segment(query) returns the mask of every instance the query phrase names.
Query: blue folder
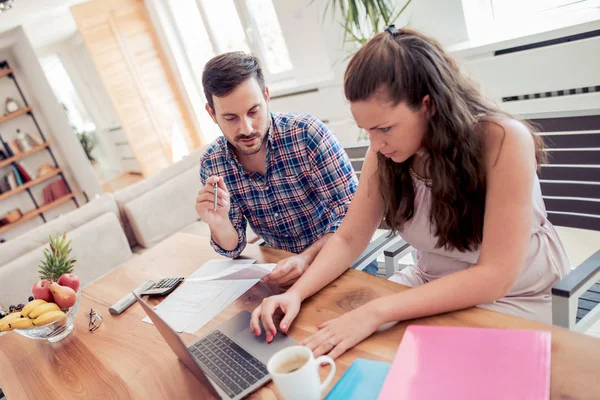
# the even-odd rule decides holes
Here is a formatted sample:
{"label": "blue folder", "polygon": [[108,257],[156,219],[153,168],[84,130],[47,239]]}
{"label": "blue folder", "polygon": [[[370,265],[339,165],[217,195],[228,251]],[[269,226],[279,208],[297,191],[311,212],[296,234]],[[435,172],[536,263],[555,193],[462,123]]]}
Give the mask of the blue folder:
{"label": "blue folder", "polygon": [[376,400],[382,387],[391,365],[390,363],[381,362],[362,359],[356,359],[325,398],[325,400],[369,400],[371,399]]}

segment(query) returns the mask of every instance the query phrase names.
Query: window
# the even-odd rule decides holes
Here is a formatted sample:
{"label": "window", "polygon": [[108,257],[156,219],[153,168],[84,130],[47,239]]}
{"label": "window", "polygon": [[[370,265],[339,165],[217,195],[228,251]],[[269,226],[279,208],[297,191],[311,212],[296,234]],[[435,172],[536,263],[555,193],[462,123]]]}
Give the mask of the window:
{"label": "window", "polygon": [[265,69],[265,74],[270,82],[289,78],[292,70],[292,64],[272,0],[166,0],[172,15],[173,25],[177,31],[193,68],[197,80],[201,81],[202,69],[207,61],[215,55],[239,50],[256,54],[261,60]]}
{"label": "window", "polygon": [[159,22],[160,31],[170,47],[181,80],[205,140],[211,141],[220,135],[220,130],[204,110],[205,99],[202,84],[202,73],[206,62],[216,55],[232,51],[242,51],[254,53],[262,60],[266,80],[270,84],[292,78],[293,67],[272,0],[149,0],[150,9]]}
{"label": "window", "polygon": [[221,0],[217,1],[211,0],[200,0],[201,8],[205,16],[205,20],[210,29],[212,39],[215,47],[215,51],[220,54],[222,53],[241,50],[246,52],[250,51],[242,22],[240,19],[233,0]]}
{"label": "window", "polygon": [[203,65],[215,55],[209,36],[198,8],[194,0],[167,0],[174,19],[176,21],[180,39],[184,48],[192,69],[195,76],[201,77]]}
{"label": "window", "polygon": [[71,125],[76,132],[82,132],[91,133],[95,131],[96,127],[77,92],[65,68],[57,55],[51,55],[40,58],[41,65],[49,83],[55,95],[64,108]]}
{"label": "window", "polygon": [[197,80],[201,83],[201,72],[206,61],[215,55],[233,51],[251,52],[259,56],[265,69],[265,74],[270,82],[288,78],[292,69],[292,65],[287,48],[272,0],[166,0],[171,13],[175,29],[179,31],[179,36],[193,69]]}
{"label": "window", "polygon": [[250,0],[246,1],[250,14],[254,21],[252,25],[259,44],[262,48],[260,52],[263,56],[265,62],[269,71],[273,75],[278,74],[292,69],[292,65],[275,10],[272,0]]}

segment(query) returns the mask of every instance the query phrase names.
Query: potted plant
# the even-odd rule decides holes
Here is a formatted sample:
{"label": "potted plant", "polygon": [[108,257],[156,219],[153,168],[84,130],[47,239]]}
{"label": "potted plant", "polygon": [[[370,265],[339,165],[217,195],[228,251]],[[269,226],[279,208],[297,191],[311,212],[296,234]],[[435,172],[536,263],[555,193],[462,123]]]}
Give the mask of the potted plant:
{"label": "potted plant", "polygon": [[67,117],[73,133],[78,139],[88,159],[93,166],[95,166],[97,161],[92,154],[93,149],[97,146],[97,140],[94,129],[86,130],[84,125],[84,129],[78,129],[71,120],[69,116],[69,109],[67,105],[61,102],[62,109]]}
{"label": "potted plant", "polygon": [[97,161],[92,154],[92,152],[96,145],[97,141],[95,136],[95,132],[88,132],[80,131],[75,133],[78,138],[83,149],[89,161],[94,165]]}
{"label": "potted plant", "polygon": [[356,49],[363,45],[372,37],[377,33],[382,31],[388,26],[394,23],[406,9],[412,0],[406,0],[402,6],[397,5],[395,0],[328,0],[325,9],[325,16],[329,12],[334,19],[337,10],[341,15],[343,20],[341,24],[344,30],[343,43],[343,47],[351,46],[351,51],[348,57],[352,55]]}

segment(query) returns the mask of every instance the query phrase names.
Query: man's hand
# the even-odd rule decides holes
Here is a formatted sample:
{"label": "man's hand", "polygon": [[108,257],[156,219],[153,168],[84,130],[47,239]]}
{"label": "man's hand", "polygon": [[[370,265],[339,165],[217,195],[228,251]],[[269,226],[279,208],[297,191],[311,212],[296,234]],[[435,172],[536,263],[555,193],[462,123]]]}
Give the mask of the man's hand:
{"label": "man's hand", "polygon": [[310,264],[306,256],[300,255],[295,255],[279,261],[273,271],[269,274],[262,278],[262,282],[275,284],[284,287],[289,287],[294,284],[305,271],[306,271]]}
{"label": "man's hand", "polygon": [[[211,227],[224,224],[224,223],[229,222],[229,212],[230,210],[229,193],[222,177],[212,176],[206,180],[206,184],[198,193],[196,200],[196,210],[201,219]],[[218,189],[217,210],[214,210],[214,183],[217,183]]]}

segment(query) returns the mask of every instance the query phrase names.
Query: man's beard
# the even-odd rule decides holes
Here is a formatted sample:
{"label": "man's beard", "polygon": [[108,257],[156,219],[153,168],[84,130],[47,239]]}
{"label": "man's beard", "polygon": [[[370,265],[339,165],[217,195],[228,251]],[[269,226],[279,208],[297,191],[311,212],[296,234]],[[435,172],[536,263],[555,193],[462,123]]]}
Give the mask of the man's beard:
{"label": "man's beard", "polygon": [[[264,129],[264,133],[262,135],[258,132],[254,132],[249,135],[240,135],[236,137],[233,144],[237,151],[238,151],[243,155],[252,155],[257,153],[261,150],[265,140],[266,140],[268,129],[269,131],[269,125]],[[257,140],[251,148],[239,142],[242,139],[252,139],[257,137]]]}

